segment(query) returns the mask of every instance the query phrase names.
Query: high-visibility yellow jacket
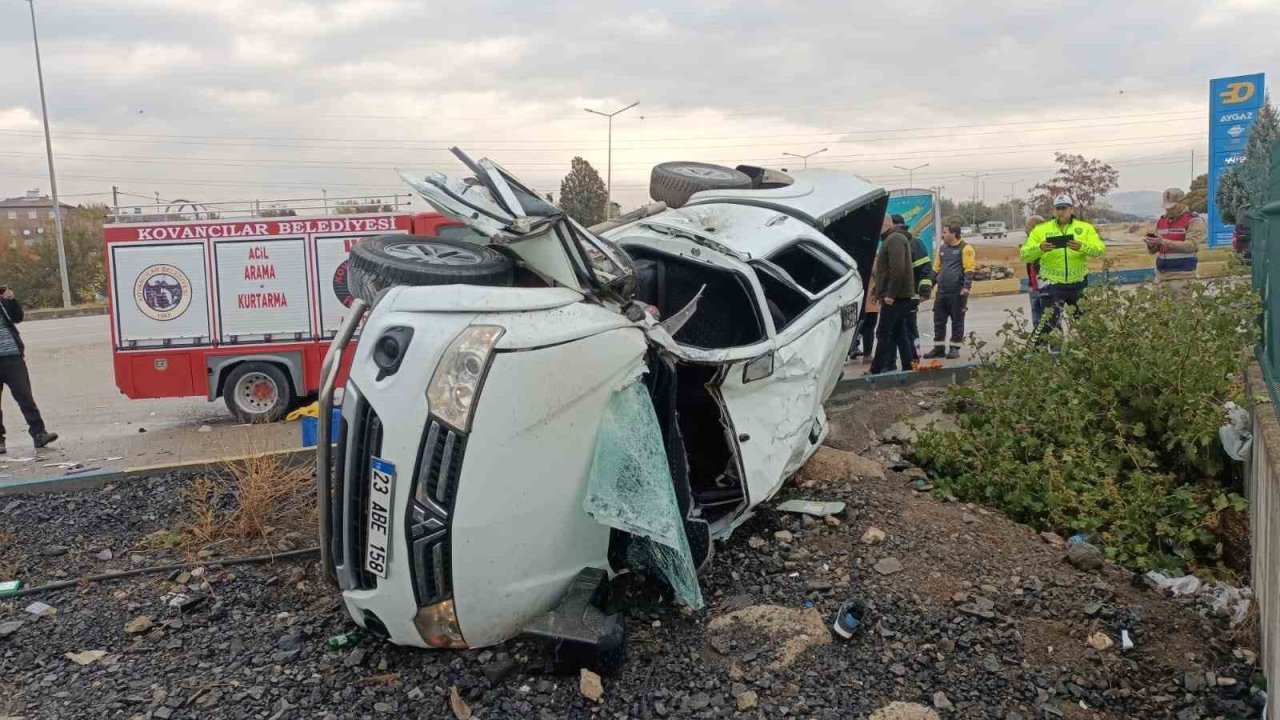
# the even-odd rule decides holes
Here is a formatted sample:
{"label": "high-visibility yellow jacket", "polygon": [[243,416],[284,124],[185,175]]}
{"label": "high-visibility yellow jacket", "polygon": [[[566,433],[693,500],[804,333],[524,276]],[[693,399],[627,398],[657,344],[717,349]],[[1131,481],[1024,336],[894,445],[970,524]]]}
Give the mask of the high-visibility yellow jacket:
{"label": "high-visibility yellow jacket", "polygon": [[[1105,252],[1105,245],[1092,224],[1075,218],[1065,226],[1061,226],[1055,218],[1036,226],[1028,236],[1020,251],[1020,257],[1026,263],[1039,263],[1039,278],[1041,283],[1075,283],[1084,281],[1088,275],[1087,259],[1100,256]],[[1079,251],[1068,248],[1054,249],[1047,252],[1042,251],[1041,246],[1045,241],[1064,235],[1081,245]]]}

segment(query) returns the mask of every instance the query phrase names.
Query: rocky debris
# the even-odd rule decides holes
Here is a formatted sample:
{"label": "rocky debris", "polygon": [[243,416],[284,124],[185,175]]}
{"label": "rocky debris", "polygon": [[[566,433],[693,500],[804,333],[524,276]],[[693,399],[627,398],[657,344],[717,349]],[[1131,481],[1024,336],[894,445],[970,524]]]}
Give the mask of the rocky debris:
{"label": "rocky debris", "polygon": [[871,713],[869,720],[940,720],[940,716],[933,710],[922,705],[902,702],[894,702]]}
{"label": "rocky debris", "polygon": [[794,542],[795,539],[793,533],[787,530],[780,530],[774,533],[774,538],[780,542],[789,544]]}
{"label": "rocky debris", "polygon": [[834,515],[827,515],[823,517],[823,521],[826,526],[834,528],[835,527],[839,527],[842,523],[840,519]]}
{"label": "rocky debris", "polygon": [[473,716],[472,710],[466,702],[464,702],[459,693],[457,686],[451,686],[449,693],[449,706],[456,720],[470,720]]}
{"label": "rocky debris", "polygon": [[106,561],[112,560],[115,557],[112,551],[108,549],[105,549],[95,554],[95,558],[99,560]]}
{"label": "rocky debris", "polygon": [[753,549],[760,549],[768,545],[768,541],[757,536],[753,536],[748,539],[748,545]]}
{"label": "rocky debris", "polygon": [[1092,544],[1084,542],[1071,543],[1066,559],[1073,566],[1083,571],[1095,571],[1101,569],[1104,563],[1104,556],[1101,550]]}
{"label": "rocky debris", "polygon": [[739,712],[747,712],[754,709],[758,706],[758,694],[754,691],[747,690],[735,696],[736,705]]}
{"label": "rocky debris", "polygon": [[1040,537],[1047,543],[1053,546],[1062,546],[1066,544],[1066,540],[1056,533],[1048,531],[1039,532]]}
{"label": "rocky debris", "polygon": [[604,695],[604,690],[601,677],[592,671],[586,668],[582,668],[580,672],[579,691],[582,696],[594,702],[600,702]]}
{"label": "rocky debris", "polygon": [[15,633],[24,625],[24,621],[9,621],[11,622],[0,623],[0,639],[5,638]]}
{"label": "rocky debris", "polygon": [[738,638],[749,634],[763,637],[777,659],[770,666],[771,671],[789,667],[801,653],[810,648],[830,644],[831,637],[823,617],[813,608],[796,609],[769,605],[756,605],[713,618],[707,628],[709,642],[714,642],[716,638]]}
{"label": "rocky debris", "polygon": [[978,522],[978,517],[968,512],[964,512],[962,515],[962,521],[966,524],[972,524]]}
{"label": "rocky debris", "polygon": [[1203,691],[1206,687],[1205,673],[1201,671],[1188,671],[1184,673],[1183,681],[1183,685],[1186,690],[1191,693],[1198,693]]}
{"label": "rocky debris", "polygon": [[807,488],[846,484],[855,478],[863,478],[884,480],[885,476],[884,467],[877,461],[863,457],[855,453],[824,446],[819,448],[797,474],[800,487]]}
{"label": "rocky debris", "polygon": [[874,568],[879,575],[891,575],[902,571],[904,567],[900,561],[895,557],[886,557],[875,563]]}
{"label": "rocky debris", "polygon": [[64,657],[81,666],[85,666],[90,665],[102,659],[107,655],[107,651],[103,650],[88,650],[88,651],[64,653]]}
{"label": "rocky debris", "polygon": [[885,532],[873,526],[868,528],[861,537],[860,542],[866,545],[875,545],[884,542],[886,538]]}
{"label": "rocky debris", "polygon": [[956,431],[958,427],[953,418],[941,411],[934,411],[895,423],[885,430],[883,437],[886,442],[900,444],[911,444],[917,441],[922,430],[932,427],[939,431]]}
{"label": "rocky debris", "polygon": [[125,625],[124,632],[129,635],[137,635],[148,632],[153,626],[152,618],[142,615],[135,618]]}
{"label": "rocky debris", "polygon": [[954,709],[954,706],[947,696],[944,692],[938,691],[933,694],[932,702],[934,707],[939,710],[946,711]]}
{"label": "rocky debris", "polygon": [[41,601],[35,601],[26,606],[25,611],[26,612],[37,617],[52,617],[57,614],[57,609]]}
{"label": "rocky debris", "polygon": [[1105,633],[1099,631],[1090,634],[1087,642],[1089,646],[1099,651],[1105,651],[1114,647],[1114,642],[1112,638]]}

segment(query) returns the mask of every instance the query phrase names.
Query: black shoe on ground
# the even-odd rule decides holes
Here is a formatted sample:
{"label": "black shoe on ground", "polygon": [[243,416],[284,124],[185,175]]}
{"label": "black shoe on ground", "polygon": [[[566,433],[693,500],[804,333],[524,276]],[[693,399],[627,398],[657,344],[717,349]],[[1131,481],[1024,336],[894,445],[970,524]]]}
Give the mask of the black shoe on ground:
{"label": "black shoe on ground", "polygon": [[946,359],[959,359],[961,356],[960,348],[956,347],[952,347],[946,354]]}
{"label": "black shoe on ground", "polygon": [[45,432],[33,435],[33,441],[36,449],[44,448],[58,439],[57,433],[48,432]]}
{"label": "black shoe on ground", "polygon": [[923,356],[927,359],[939,359],[946,356],[946,350],[941,346],[935,346],[933,350]]}
{"label": "black shoe on ground", "polygon": [[7,454],[7,448],[4,440],[0,438],[0,455]]}

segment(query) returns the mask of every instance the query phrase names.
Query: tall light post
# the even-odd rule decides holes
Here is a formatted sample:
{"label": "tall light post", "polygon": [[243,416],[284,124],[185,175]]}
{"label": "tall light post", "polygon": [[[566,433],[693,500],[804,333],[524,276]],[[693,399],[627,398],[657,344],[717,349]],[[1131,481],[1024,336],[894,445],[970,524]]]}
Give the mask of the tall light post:
{"label": "tall light post", "polygon": [[1009,185],[1008,201],[1010,208],[1010,219],[1011,217],[1010,227],[1016,227],[1018,223],[1015,218],[1013,201],[1014,197],[1013,191],[1015,186],[1020,183],[1024,182],[1024,179],[1019,179],[1014,181],[999,181],[1000,183]]}
{"label": "tall light post", "polygon": [[929,166],[929,163],[925,163],[917,166],[909,167],[899,166],[895,165],[894,168],[908,172],[908,179],[909,177],[907,188],[913,188],[913,175],[915,171]]}
{"label": "tall light post", "polygon": [[976,226],[976,209],[978,202],[978,184],[979,178],[990,175],[990,173],[961,173],[962,176],[972,178],[974,182],[974,191],[971,209],[971,225]]}
{"label": "tall light post", "polygon": [[64,307],[71,307],[71,298],[63,234],[60,203],[58,197],[56,179],[42,70],[39,50],[36,20],[34,9],[34,0],[27,0],[30,11],[38,79],[47,155],[56,238],[56,243],[59,265],[63,303]]}
{"label": "tall light post", "polygon": [[612,113],[606,113],[588,108],[584,108],[586,112],[606,117],[608,121],[608,149],[607,172],[606,213],[606,219],[610,219],[612,210],[611,191],[611,168],[612,162],[611,158],[612,148],[612,121],[614,117],[638,105],[640,101],[636,101],[629,105]]}
{"label": "tall light post", "polygon": [[805,170],[807,167],[808,159],[819,154],[827,151],[829,149],[824,147],[825,148],[806,154],[799,154],[787,152],[783,152],[782,155],[798,158],[803,160],[804,165],[803,166]]}

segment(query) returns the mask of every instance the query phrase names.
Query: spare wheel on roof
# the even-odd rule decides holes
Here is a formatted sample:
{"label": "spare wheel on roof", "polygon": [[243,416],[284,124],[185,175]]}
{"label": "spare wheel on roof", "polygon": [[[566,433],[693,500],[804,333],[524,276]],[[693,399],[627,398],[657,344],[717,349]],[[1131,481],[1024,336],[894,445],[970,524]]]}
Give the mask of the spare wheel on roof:
{"label": "spare wheel on roof", "polygon": [[494,286],[511,286],[513,279],[513,263],[508,257],[489,247],[469,242],[429,236],[401,235],[383,235],[360,241],[350,252],[350,292],[369,302],[384,288],[399,285],[416,286],[460,284]]}
{"label": "spare wheel on roof", "polygon": [[650,195],[652,199],[666,203],[668,207],[677,208],[683,206],[693,194],[706,190],[735,189],[743,189],[752,187],[752,180],[748,175],[733,168],[699,162],[678,161],[658,164],[651,170]]}

